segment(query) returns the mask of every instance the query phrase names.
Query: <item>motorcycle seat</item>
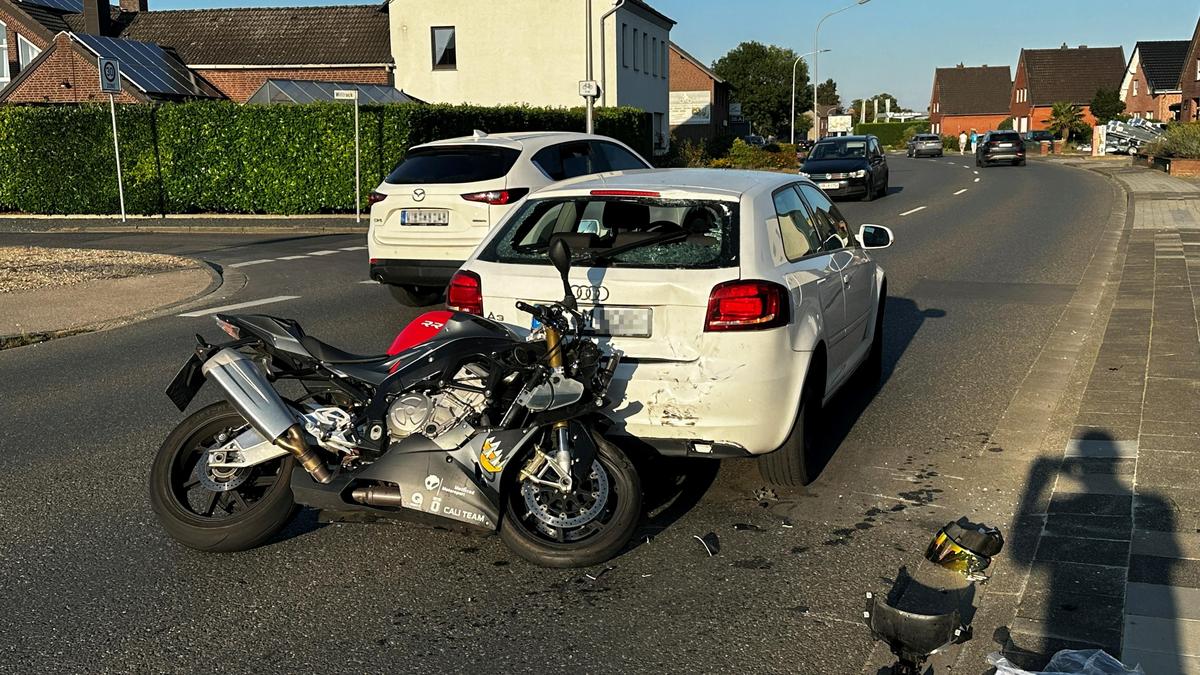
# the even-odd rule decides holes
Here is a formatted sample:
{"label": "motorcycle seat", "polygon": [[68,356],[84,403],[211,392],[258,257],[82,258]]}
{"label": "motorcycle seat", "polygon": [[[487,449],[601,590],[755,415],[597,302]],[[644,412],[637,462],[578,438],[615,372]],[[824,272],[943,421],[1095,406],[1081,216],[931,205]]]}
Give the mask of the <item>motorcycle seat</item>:
{"label": "motorcycle seat", "polygon": [[382,362],[391,358],[388,354],[370,355],[361,355],[344,351],[309,335],[305,335],[300,340],[301,345],[315,358],[325,363],[337,365],[346,364],[373,364]]}

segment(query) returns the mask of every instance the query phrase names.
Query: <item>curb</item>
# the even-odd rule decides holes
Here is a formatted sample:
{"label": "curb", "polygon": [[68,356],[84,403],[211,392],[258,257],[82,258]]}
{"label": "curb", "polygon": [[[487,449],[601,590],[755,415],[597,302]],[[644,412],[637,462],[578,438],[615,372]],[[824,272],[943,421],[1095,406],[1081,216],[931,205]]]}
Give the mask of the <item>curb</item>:
{"label": "curb", "polygon": [[38,344],[60,338],[106,330],[160,317],[183,307],[194,304],[219,290],[225,283],[225,278],[220,268],[209,262],[193,258],[187,258],[209,273],[210,282],[203,290],[183,300],[149,310],[132,314],[59,330],[11,335],[0,335],[0,351]]}

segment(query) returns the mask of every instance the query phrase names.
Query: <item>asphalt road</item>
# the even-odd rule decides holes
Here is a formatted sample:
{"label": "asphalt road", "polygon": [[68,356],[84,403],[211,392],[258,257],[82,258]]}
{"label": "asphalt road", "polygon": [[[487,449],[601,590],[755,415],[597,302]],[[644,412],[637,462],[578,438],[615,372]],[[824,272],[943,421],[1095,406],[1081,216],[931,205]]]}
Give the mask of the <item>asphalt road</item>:
{"label": "asphalt road", "polygon": [[[805,490],[763,495],[755,466],[745,461],[675,465],[653,479],[653,499],[663,502],[632,549],[592,573],[537,569],[510,555],[497,539],[408,525],[319,524],[307,511],[275,542],[244,554],[204,555],[176,545],[158,529],[148,504],[145,483],[153,452],[181,416],[160,392],[189,351],[192,332],[216,333],[210,318],[170,317],[0,353],[0,671],[353,671],[358,672],[547,671],[859,673],[873,648],[860,619],[864,590],[885,591],[900,565],[916,563],[934,529],[956,516],[937,503],[948,481],[987,481],[983,476],[946,476],[937,470],[974,447],[997,422],[1077,283],[1113,204],[1105,179],[1088,172],[1041,163],[978,170],[959,157],[915,160],[890,157],[892,194],[875,202],[841,204],[849,221],[891,225],[898,243],[878,255],[889,276],[884,384],[877,391],[841,396],[825,412],[835,452],[817,481]],[[211,306],[290,296],[260,309],[299,319],[310,333],[351,350],[378,351],[413,314],[395,305],[385,289],[365,281],[365,252],[354,236],[289,238],[230,235],[42,235],[0,235],[0,242],[143,249],[196,255],[226,266],[231,282]],[[721,550],[710,558],[694,535],[718,534]]]}

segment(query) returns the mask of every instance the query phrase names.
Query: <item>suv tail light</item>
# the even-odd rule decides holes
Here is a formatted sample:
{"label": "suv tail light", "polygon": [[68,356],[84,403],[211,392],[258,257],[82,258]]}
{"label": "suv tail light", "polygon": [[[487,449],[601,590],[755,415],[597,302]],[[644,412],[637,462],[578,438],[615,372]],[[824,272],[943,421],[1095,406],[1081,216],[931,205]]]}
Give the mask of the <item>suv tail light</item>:
{"label": "suv tail light", "polygon": [[377,191],[372,191],[368,196],[368,201],[367,199],[368,206],[373,206],[373,205],[382,201],[387,198],[388,195]]}
{"label": "suv tail light", "polygon": [[788,290],[779,284],[760,280],[735,280],[715,285],[710,295],[704,328],[705,332],[759,330],[783,326],[790,322]]}
{"label": "suv tail light", "polygon": [[483,316],[483,301],[480,276],[473,272],[460,270],[454,274],[448,285],[446,306],[450,310],[474,314]]}
{"label": "suv tail light", "polygon": [[526,195],[530,190],[526,188],[508,188],[510,189],[470,193],[461,195],[464,200],[475,202],[486,203],[490,205],[506,205],[517,201]]}

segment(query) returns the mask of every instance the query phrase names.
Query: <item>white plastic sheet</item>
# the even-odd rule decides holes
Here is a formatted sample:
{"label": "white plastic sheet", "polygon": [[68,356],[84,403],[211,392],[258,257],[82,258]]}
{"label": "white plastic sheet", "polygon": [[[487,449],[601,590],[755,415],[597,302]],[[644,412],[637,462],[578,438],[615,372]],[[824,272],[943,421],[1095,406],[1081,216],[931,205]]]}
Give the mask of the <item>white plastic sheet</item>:
{"label": "white plastic sheet", "polygon": [[995,667],[997,675],[1144,675],[1144,671],[1138,666],[1133,669],[1129,669],[1116,659],[1102,650],[1061,650],[1054,655],[1043,671],[1034,672],[1021,669],[1013,665],[999,653],[993,653],[988,656],[988,663]]}

